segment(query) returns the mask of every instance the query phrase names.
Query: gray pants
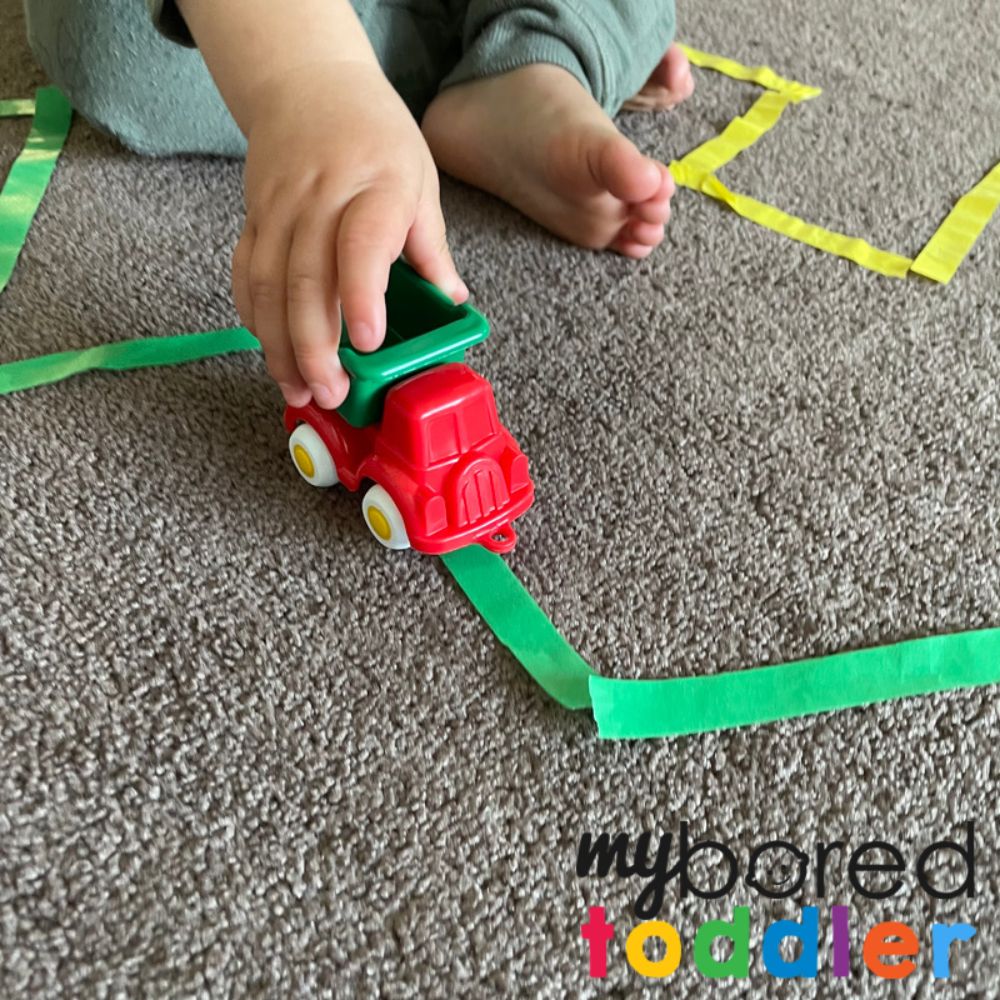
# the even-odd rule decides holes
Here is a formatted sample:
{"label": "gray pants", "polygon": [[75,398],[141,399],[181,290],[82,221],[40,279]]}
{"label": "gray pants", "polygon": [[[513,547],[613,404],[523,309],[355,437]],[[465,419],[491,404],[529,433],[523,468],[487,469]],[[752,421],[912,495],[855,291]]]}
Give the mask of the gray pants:
{"label": "gray pants", "polygon": [[[440,88],[540,62],[558,64],[572,73],[611,115],[639,90],[674,38],[674,0],[353,0],[387,76],[418,119]],[[223,103],[198,51],[169,40],[157,31],[142,0],[25,0],[30,45],[49,78],[67,94],[77,111],[134,150],[148,154],[205,153],[241,156],[246,143]]]}

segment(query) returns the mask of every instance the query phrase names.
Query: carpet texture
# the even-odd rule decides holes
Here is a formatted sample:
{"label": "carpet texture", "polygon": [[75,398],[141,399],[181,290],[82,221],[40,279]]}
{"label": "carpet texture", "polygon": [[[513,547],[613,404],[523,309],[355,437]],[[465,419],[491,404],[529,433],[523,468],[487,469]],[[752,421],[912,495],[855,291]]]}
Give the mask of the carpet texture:
{"label": "carpet texture", "polygon": [[[745,867],[748,849],[764,840],[892,840],[911,864],[898,897],[870,902],[851,890],[841,864],[823,901],[810,886],[790,901],[769,901],[741,883],[727,900],[682,899],[671,882],[662,914],[690,944],[696,925],[747,903],[753,919],[751,981],[712,984],[712,996],[760,995],[777,989],[758,957],[765,922],[818,902],[825,940],[830,903],[852,908],[854,979],[837,985],[824,950],[819,980],[787,983],[782,996],[886,993],[861,962],[861,935],[878,919],[909,919],[926,947],[932,920],[971,922],[979,933],[953,952],[954,995],[997,995],[997,688],[950,694],[724,734],[633,744],[600,744],[588,716],[558,710],[497,645],[435,559],[384,554],[367,536],[356,495],[310,492],[287,461],[278,397],[257,357],[241,356],[170,370],[86,377],[0,401],[0,987],[2,996],[706,996],[689,955],[670,981],[646,983],[627,967],[623,944],[639,882],[575,876],[576,849],[583,831],[690,831],[729,842]],[[679,192],[666,245],[643,264],[566,247],[487,196],[448,182],[443,195],[457,262],[495,333],[469,360],[493,381],[502,415],[531,458],[539,495],[510,564],[558,625],[601,672],[624,677],[706,674],[1000,622],[1000,302],[1000,234],[995,221],[949,287],[885,279],[757,228],[692,192]],[[1000,159],[999,0],[951,0],[938,4],[757,0],[681,6],[682,39],[824,88],[722,175],[732,187],[905,254],[917,252],[956,199]],[[227,271],[241,216],[240,165],[211,159],[142,160],[78,120],[0,310],[0,361],[106,341],[232,324]],[[696,96],[677,114],[624,116],[623,125],[643,148],[666,159],[684,153],[750,105],[756,89],[700,72]],[[977,821],[976,897],[931,901],[912,876],[915,853]],[[25,96],[42,80],[25,45],[18,0],[0,0],[0,95]],[[588,905],[603,905],[617,928],[606,981],[589,981],[580,925]],[[926,951],[892,995],[927,996],[937,988]],[[5,173],[28,131],[27,120],[0,122],[0,171]]]}

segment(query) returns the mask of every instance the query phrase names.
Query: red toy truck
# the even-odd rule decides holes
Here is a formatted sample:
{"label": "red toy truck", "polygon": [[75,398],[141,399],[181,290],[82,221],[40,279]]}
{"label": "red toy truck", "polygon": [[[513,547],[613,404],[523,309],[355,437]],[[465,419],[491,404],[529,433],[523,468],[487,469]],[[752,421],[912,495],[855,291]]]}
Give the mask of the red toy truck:
{"label": "red toy truck", "polygon": [[509,552],[517,541],[512,522],[529,508],[535,495],[526,457],[499,419],[490,382],[462,363],[467,348],[485,339],[490,329],[484,317],[468,305],[458,307],[401,261],[393,266],[386,295],[388,330],[383,347],[367,355],[353,350],[344,334],[339,354],[352,383],[348,397],[336,411],[325,411],[313,404],[285,409],[291,456],[302,477],[317,488],[341,483],[353,491],[370,482],[361,504],[366,522],[374,537],[385,547],[440,554],[477,542],[493,552]]}

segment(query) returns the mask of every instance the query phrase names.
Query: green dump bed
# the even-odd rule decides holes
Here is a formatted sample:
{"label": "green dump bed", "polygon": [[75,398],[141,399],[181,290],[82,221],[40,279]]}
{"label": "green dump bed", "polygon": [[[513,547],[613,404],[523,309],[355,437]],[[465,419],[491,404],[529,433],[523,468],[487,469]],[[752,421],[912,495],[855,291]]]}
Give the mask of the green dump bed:
{"label": "green dump bed", "polygon": [[387,333],[383,346],[372,353],[362,353],[351,347],[345,329],[339,354],[351,381],[350,392],[338,411],[352,426],[364,426],[380,420],[385,394],[390,386],[405,377],[432,366],[463,360],[467,349],[485,339],[490,331],[484,316],[468,305],[456,306],[440,291],[422,278],[402,260],[392,266],[386,295]]}

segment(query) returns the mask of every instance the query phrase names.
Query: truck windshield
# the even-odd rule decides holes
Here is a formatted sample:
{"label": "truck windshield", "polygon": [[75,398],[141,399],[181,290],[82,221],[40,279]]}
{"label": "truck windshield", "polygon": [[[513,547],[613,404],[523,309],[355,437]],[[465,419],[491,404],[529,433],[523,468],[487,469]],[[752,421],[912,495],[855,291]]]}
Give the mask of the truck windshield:
{"label": "truck windshield", "polygon": [[484,392],[468,400],[464,404],[435,415],[423,424],[422,444],[415,442],[419,456],[429,465],[452,460],[473,449],[497,433],[495,410]]}

